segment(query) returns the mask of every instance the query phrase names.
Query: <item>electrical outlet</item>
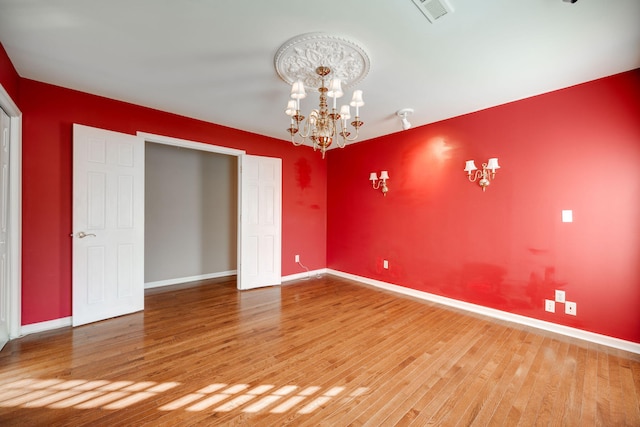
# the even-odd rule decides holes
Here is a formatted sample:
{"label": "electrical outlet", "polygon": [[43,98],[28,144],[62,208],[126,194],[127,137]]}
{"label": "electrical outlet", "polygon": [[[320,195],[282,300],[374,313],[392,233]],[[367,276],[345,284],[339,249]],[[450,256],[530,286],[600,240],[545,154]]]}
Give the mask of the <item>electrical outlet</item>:
{"label": "electrical outlet", "polygon": [[565,291],[559,290],[555,290],[555,301],[557,302],[564,303],[565,301]]}
{"label": "electrical outlet", "polygon": [[565,304],[565,313],[571,315],[576,316],[577,314],[577,306],[576,302],[571,302],[567,301]]}
{"label": "electrical outlet", "polygon": [[551,300],[545,299],[545,311],[555,313],[555,301]]}
{"label": "electrical outlet", "polygon": [[298,263],[300,262],[300,257],[299,255],[295,255],[295,262]]}
{"label": "electrical outlet", "polygon": [[388,260],[383,260],[383,267],[384,269],[388,269],[389,268],[389,264]]}

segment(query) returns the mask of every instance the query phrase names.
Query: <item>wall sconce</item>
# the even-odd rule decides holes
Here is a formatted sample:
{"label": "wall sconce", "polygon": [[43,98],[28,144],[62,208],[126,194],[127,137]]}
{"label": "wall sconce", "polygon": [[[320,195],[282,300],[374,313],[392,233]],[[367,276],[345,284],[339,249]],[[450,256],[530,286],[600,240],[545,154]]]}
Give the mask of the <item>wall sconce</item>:
{"label": "wall sconce", "polygon": [[490,185],[490,178],[492,181],[495,177],[496,169],[500,168],[497,158],[490,158],[487,163],[482,163],[482,170],[478,170],[478,169],[475,165],[473,160],[467,160],[464,171],[467,172],[468,178],[470,182],[476,182],[479,178],[479,184],[484,192],[487,186]]}
{"label": "wall sconce", "polygon": [[381,171],[379,181],[376,172],[371,172],[369,180],[371,180],[373,189],[378,190],[376,189],[380,189],[385,197],[388,191],[389,191],[385,181],[389,179],[388,171]]}

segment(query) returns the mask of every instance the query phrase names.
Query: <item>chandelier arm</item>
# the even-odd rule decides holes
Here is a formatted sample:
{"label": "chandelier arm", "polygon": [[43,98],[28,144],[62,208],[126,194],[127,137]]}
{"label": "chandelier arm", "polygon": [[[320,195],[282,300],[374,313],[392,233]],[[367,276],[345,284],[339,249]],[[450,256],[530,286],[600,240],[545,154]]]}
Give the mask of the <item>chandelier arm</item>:
{"label": "chandelier arm", "polygon": [[301,146],[304,142],[305,138],[302,138],[298,141],[297,142],[295,136],[298,134],[292,134],[291,137],[291,141],[294,146]]}
{"label": "chandelier arm", "polygon": [[[310,135],[311,131],[309,126],[307,122],[305,122],[304,130],[301,132],[299,132],[299,128],[300,127],[296,128],[296,132],[292,133],[291,136],[291,141],[294,146],[300,146],[304,144],[304,143]],[[296,139],[296,135],[299,137],[297,141]]]}
{"label": "chandelier arm", "polygon": [[[346,145],[345,133],[346,131],[344,126],[344,122],[338,118],[334,122],[334,130],[336,134],[336,143],[339,148],[344,148]],[[340,121],[339,125],[335,122]]]}
{"label": "chandelier arm", "polygon": [[312,133],[312,127],[309,121],[309,118],[308,118],[304,120],[304,124],[303,128],[299,133],[299,134],[305,141]]}
{"label": "chandelier arm", "polygon": [[[340,134],[343,139],[344,139],[345,143],[354,141],[358,138],[359,134],[359,128],[363,125],[360,121],[358,116],[356,116],[354,122],[352,122],[352,126],[355,130],[355,134],[351,137],[349,137],[344,126],[341,121],[341,130]],[[354,123],[358,123],[358,126],[353,126]]]}
{"label": "chandelier arm", "polygon": [[355,135],[352,136],[354,137],[344,137],[344,140],[349,142],[354,141],[358,138],[358,134],[359,132],[357,128],[356,129]]}

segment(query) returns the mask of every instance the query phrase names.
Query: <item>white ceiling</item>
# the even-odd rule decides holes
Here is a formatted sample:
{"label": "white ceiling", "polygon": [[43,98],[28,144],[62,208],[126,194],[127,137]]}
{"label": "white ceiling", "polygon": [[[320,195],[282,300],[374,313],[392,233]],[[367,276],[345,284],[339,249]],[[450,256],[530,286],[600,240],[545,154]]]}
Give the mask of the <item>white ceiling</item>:
{"label": "white ceiling", "polygon": [[[273,57],[280,46],[292,37],[309,32],[324,32],[342,35],[359,42],[371,60],[370,72],[357,87],[364,90],[365,106],[360,110],[364,125],[360,141],[402,130],[396,110],[408,107],[416,111],[409,119],[415,127],[640,67],[640,0],[579,0],[574,4],[556,0],[449,0],[456,10],[431,24],[410,0],[337,0],[313,1],[291,0],[107,0],[0,0],[0,39],[21,77],[74,89],[286,140],[289,120],[284,113],[290,87],[276,76]],[[317,105],[316,95],[309,95],[302,103],[303,115]]]}

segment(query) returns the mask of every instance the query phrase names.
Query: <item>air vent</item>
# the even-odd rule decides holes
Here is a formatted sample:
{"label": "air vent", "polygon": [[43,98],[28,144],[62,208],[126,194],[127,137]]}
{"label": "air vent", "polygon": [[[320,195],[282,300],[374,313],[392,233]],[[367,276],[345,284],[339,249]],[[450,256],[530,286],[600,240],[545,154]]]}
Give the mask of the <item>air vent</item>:
{"label": "air vent", "polygon": [[450,3],[446,0],[412,0],[413,2],[421,11],[428,19],[431,23],[435,23],[439,19],[448,14],[453,12],[454,10]]}

